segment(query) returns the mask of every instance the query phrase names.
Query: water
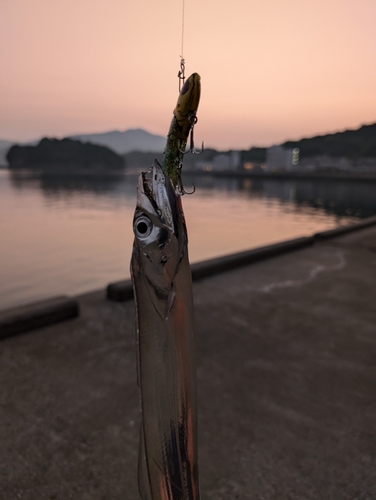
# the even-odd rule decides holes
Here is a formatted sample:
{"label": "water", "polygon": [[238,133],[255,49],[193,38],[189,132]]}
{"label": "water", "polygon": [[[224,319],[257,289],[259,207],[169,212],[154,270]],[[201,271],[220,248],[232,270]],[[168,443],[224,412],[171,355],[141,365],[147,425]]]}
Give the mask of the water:
{"label": "water", "polygon": [[[17,175],[0,169],[0,309],[60,294],[75,294],[105,287],[108,283],[129,277],[129,264],[133,238],[132,225],[137,177],[133,175],[107,177],[89,176]],[[375,188],[373,184],[343,182],[336,183],[288,181],[216,179],[212,177],[199,177],[194,179],[197,189],[194,195],[184,197],[183,202],[189,233],[189,249],[191,263],[197,261],[313,233],[347,223],[355,218],[370,216],[376,213]],[[192,179],[186,178],[187,190]]]}

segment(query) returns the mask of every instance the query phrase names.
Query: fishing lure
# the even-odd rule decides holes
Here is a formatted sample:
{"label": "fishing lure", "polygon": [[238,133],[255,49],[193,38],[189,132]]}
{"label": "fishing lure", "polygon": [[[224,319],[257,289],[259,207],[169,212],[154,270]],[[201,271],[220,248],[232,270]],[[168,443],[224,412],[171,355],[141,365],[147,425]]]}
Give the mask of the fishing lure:
{"label": "fishing lure", "polygon": [[135,237],[131,264],[131,268],[136,308],[138,359],[138,382],[140,387],[142,419],[139,456],[139,489],[142,500],[199,500],[197,453],[197,429],[196,380],[194,354],[192,281],[188,255],[188,239],[181,199],[184,191],[181,180],[181,170],[184,151],[190,134],[193,145],[193,127],[197,120],[196,114],[200,97],[200,76],[196,73],[188,78],[181,90],[168,134],[163,167],[155,160],[150,172],[140,174],[137,190],[137,202],[133,225]]}
{"label": "fishing lure", "polygon": [[173,116],[168,134],[163,165],[163,171],[171,180],[174,187],[180,189],[181,194],[185,194],[181,184],[181,169],[188,139],[190,135],[190,152],[198,154],[202,153],[195,150],[193,133],[195,125],[197,121],[197,111],[200,99],[201,91],[201,81],[200,77],[197,73],[193,73],[185,82],[180,92],[176,106],[173,113]]}

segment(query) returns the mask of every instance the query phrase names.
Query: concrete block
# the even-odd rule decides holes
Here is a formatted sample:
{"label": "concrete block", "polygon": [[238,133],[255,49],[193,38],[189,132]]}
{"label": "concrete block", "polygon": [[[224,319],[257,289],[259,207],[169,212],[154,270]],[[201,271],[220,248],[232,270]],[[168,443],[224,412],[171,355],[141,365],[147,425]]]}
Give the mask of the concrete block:
{"label": "concrete block", "polygon": [[133,298],[133,288],[131,280],[123,280],[121,281],[112,283],[107,286],[107,298],[111,300],[118,301],[118,302],[129,300]]}
{"label": "concrete block", "polygon": [[344,226],[320,232],[314,234],[314,238],[318,240],[327,239],[338,236],[365,228],[376,224],[376,216],[372,216],[374,217],[369,217],[358,222]]}
{"label": "concrete block", "polygon": [[79,307],[77,301],[66,296],[59,296],[46,300],[37,302],[22,306],[0,311],[0,339],[20,333],[24,332],[76,317],[79,315]]}
{"label": "concrete block", "polygon": [[[242,266],[277,255],[313,244],[314,240],[313,237],[302,237],[296,239],[284,241],[276,244],[261,247],[254,249],[204,261],[191,265],[192,275],[193,282],[198,280]],[[133,289],[131,280],[124,280],[118,282],[112,283],[107,286],[107,298],[116,301],[123,301],[133,299]]]}
{"label": "concrete block", "polygon": [[191,266],[193,280],[196,281],[215,274],[228,271],[251,263],[278,255],[287,252],[307,246],[312,245],[314,241],[313,237],[302,237],[266,246],[221,257],[197,263]]}

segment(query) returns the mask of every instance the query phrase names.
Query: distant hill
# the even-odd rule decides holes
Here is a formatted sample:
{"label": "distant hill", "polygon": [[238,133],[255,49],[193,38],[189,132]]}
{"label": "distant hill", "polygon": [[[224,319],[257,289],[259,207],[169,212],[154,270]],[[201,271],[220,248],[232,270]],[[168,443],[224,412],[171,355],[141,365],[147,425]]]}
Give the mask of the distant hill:
{"label": "distant hill", "polygon": [[104,145],[114,150],[119,154],[124,154],[133,151],[149,152],[158,151],[163,152],[166,142],[166,138],[162,136],[152,134],[142,129],[131,129],[124,131],[115,131],[93,134],[83,134],[71,136],[69,138],[77,140],[86,141],[96,144]]}
{"label": "distant hill", "polygon": [[[105,146],[122,155],[133,151],[146,152],[154,152],[161,154],[164,149],[166,141],[166,137],[152,134],[142,129],[130,129],[125,131],[115,131],[93,134],[80,134],[68,137],[70,139]],[[6,164],[6,155],[10,147],[16,144],[23,145],[36,145],[38,141],[23,143],[14,141],[0,140],[0,165]]]}
{"label": "distant hill", "polygon": [[[352,159],[371,157],[376,157],[376,124],[364,125],[355,130],[351,130],[301,139],[296,141],[286,141],[281,146],[292,148],[297,146],[300,150],[300,158],[323,155],[338,157],[346,157]],[[129,164],[142,163],[149,159],[150,153],[160,158],[165,146],[166,138],[162,136],[151,134],[142,129],[131,129],[122,132],[116,131],[94,134],[84,134],[71,136],[70,139],[78,140],[108,147],[127,158],[130,153]],[[253,147],[241,152],[242,161],[259,162],[265,162],[266,148]],[[0,139],[0,165],[5,163],[5,156],[8,149],[14,143]],[[213,149],[206,149],[199,160],[209,160],[218,152]],[[193,162],[191,155],[187,155],[185,163]]]}
{"label": "distant hill", "polygon": [[303,158],[313,156],[326,155],[334,157],[345,157],[353,159],[372,157],[376,157],[376,124],[364,125],[357,129],[317,136],[310,138],[305,138],[298,141],[287,141],[281,146],[292,148],[296,147],[300,149],[300,157]]}
{"label": "distant hill", "polygon": [[[291,148],[298,147],[300,150],[300,158],[324,155],[336,157],[347,157],[353,159],[369,157],[376,157],[376,123],[371,125],[365,125],[355,130],[351,130],[309,138],[305,138],[297,141],[286,141],[282,146]],[[154,153],[134,150],[123,155],[128,165],[135,166],[141,166],[150,165],[155,155],[161,160],[162,156],[156,149]],[[266,148],[258,147],[253,147],[248,150],[241,151],[241,162],[250,162],[263,163],[266,159]],[[213,157],[218,154],[218,150],[206,148],[203,154],[199,157],[200,161],[212,161]],[[190,155],[186,155],[184,162],[186,167],[192,166],[197,157]]]}
{"label": "distant hill", "polygon": [[6,155],[9,149],[9,148],[15,143],[10,141],[4,140],[0,140],[0,166],[5,165],[6,165]]}
{"label": "distant hill", "polygon": [[124,159],[119,155],[107,147],[68,139],[57,140],[57,139],[44,138],[35,146],[21,146],[15,145],[10,148],[6,156],[10,168],[43,168],[52,169],[56,167],[61,168],[75,170],[78,168],[101,169],[104,167],[110,169],[121,169],[124,165]]}

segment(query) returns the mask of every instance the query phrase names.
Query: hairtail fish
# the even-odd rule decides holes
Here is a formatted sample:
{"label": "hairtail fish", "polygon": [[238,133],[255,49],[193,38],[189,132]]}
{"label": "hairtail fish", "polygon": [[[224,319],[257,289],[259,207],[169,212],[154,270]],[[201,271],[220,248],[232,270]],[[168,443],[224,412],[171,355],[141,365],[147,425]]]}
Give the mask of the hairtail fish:
{"label": "hairtail fish", "polygon": [[200,76],[195,73],[188,78],[180,92],[167,138],[163,167],[155,160],[149,172],[140,174],[137,190],[137,201],[133,225],[135,237],[131,264],[136,310],[138,358],[138,381],[140,389],[142,418],[139,455],[139,489],[142,500],[199,500],[197,453],[197,425],[196,380],[194,354],[192,281],[188,255],[188,239],[181,199],[182,192],[181,169],[183,154],[188,138],[197,119],[196,114],[200,97]]}

